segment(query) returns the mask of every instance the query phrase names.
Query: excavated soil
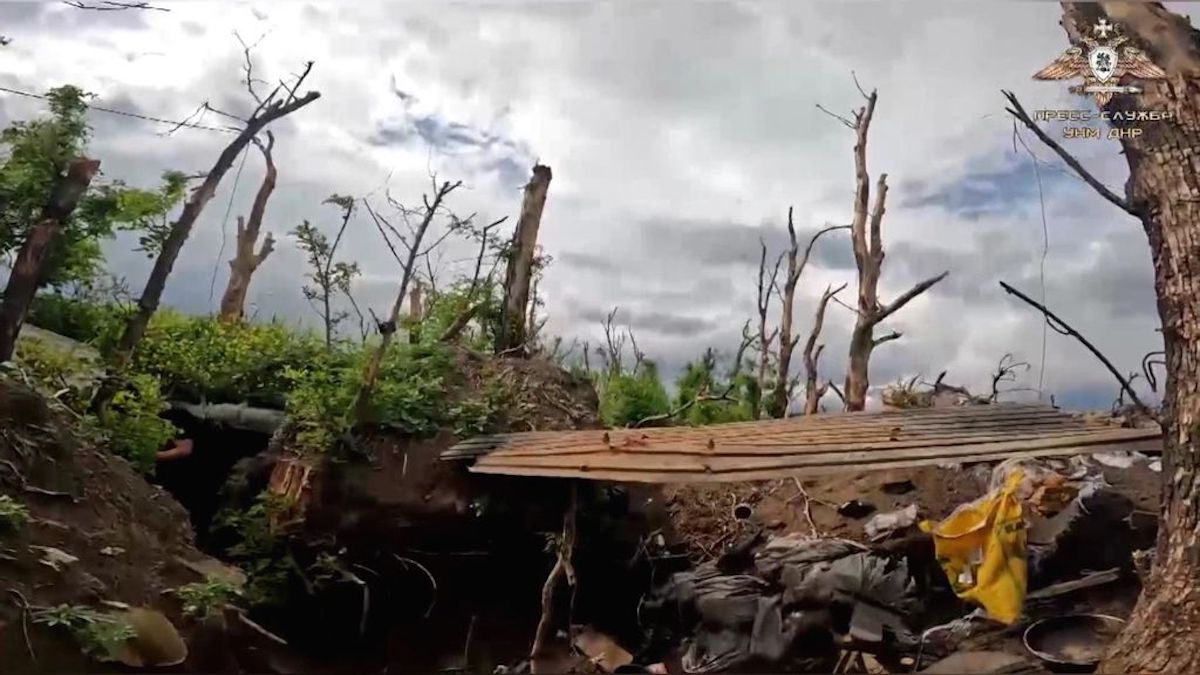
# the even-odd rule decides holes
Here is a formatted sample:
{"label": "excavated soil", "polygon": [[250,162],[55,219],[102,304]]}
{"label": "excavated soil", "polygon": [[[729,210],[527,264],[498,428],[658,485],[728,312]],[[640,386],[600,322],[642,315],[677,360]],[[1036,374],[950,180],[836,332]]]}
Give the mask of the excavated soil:
{"label": "excavated soil", "polygon": [[[0,533],[0,653],[4,672],[113,672],[117,667],[88,661],[67,635],[29,621],[24,605],[43,607],[67,604],[103,609],[104,601],[159,609],[188,636],[196,629],[181,618],[178,603],[165,591],[204,578],[198,570],[219,569],[220,565],[194,548],[187,512],[164,491],[148,482],[125,461],[83,444],[73,436],[61,415],[53,412],[39,396],[20,386],[0,379],[0,492],[27,506],[31,519],[15,532]],[[224,671],[194,649],[186,666],[189,670]],[[59,564],[57,571],[47,560],[55,549],[78,560]]]}
{"label": "excavated soil", "polygon": [[[662,491],[673,528],[694,559],[709,559],[751,527],[763,527],[778,534],[794,532],[844,538],[867,543],[864,527],[873,515],[898,510],[916,503],[920,519],[938,520],[950,514],[958,506],[986,494],[994,463],[947,467],[931,466],[911,469],[832,474],[814,478],[732,483],[666,485]],[[1157,518],[1161,476],[1142,463],[1125,469],[1103,467],[1105,480],[1134,503],[1135,518]],[[860,515],[849,510],[839,514],[839,508],[854,500],[874,509],[863,509]],[[750,519],[740,519],[733,514],[736,505],[750,505]]]}

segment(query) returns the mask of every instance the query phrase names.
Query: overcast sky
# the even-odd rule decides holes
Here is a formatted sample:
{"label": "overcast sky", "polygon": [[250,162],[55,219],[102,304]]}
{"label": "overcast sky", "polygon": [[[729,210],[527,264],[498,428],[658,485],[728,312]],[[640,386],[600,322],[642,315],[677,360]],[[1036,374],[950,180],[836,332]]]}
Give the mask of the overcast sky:
{"label": "overcast sky", "polygon": [[[778,253],[789,205],[801,231],[850,220],[853,190],[852,133],[815,105],[846,114],[863,103],[850,74],[880,93],[867,159],[873,176],[887,171],[891,188],[883,232],[888,255],[880,288],[886,301],[920,279],[948,269],[949,278],[886,322],[905,336],[878,349],[872,361],[872,384],[949,369],[948,380],[985,392],[995,363],[1007,351],[1034,365],[1018,385],[1035,388],[1043,370],[1041,317],[997,287],[1002,279],[1039,298],[1044,214],[1048,245],[1044,274],[1046,301],[1125,370],[1136,369],[1144,352],[1161,348],[1148,248],[1138,222],[1089,191],[1029,136],[1029,145],[1041,160],[1040,187],[1031,157],[1015,143],[1000,89],[1013,89],[1028,109],[1089,106],[1059,83],[1034,82],[1030,76],[1068,47],[1054,3],[715,2],[535,3],[354,2],[164,3],[171,11],[88,12],[55,3],[0,2],[0,32],[13,40],[0,51],[0,86],[35,93],[70,82],[98,95],[93,104],[162,118],[183,120],[205,100],[232,113],[249,111],[236,30],[255,47],[255,74],[274,81],[316,61],[307,85],[323,94],[317,102],[274,126],[279,183],[264,224],[282,243],[256,276],[249,295],[260,316],[313,317],[301,294],[302,257],[285,233],[304,219],[334,229],[337,209],[320,203],[330,193],[392,195],[413,202],[428,188],[428,169],[469,188],[451,196],[452,208],[489,220],[517,213],[522,187],[535,160],[554,169],[540,240],[554,260],[543,285],[551,334],[597,341],[601,317],[614,306],[669,377],[707,346],[732,351],[744,321],[755,313],[754,288],[760,236]],[[107,179],[150,186],[165,169],[205,172],[229,138],[219,132],[185,129],[165,137],[165,125],[93,111],[94,152]],[[166,301],[189,312],[213,312],[224,286],[235,214],[246,213],[263,171],[261,157],[250,152],[239,181],[232,170],[199,221],[167,287]],[[1117,391],[1109,375],[1072,339],[1048,333],[1042,390],[1073,406],[1106,407]],[[383,312],[397,286],[396,265],[365,214],[350,224],[346,254],[363,265],[359,299]],[[816,300],[827,284],[854,280],[848,238],[842,232],[823,239],[801,283],[795,330],[806,335]],[[1114,140],[1067,142],[1096,175],[1120,192],[1128,172]],[[826,324],[824,372],[841,382],[852,313],[833,305]],[[110,266],[140,290],[149,262],[123,239],[109,246]],[[43,102],[0,92],[0,116],[5,123],[43,113]],[[202,123],[218,126],[228,121],[209,113]]]}

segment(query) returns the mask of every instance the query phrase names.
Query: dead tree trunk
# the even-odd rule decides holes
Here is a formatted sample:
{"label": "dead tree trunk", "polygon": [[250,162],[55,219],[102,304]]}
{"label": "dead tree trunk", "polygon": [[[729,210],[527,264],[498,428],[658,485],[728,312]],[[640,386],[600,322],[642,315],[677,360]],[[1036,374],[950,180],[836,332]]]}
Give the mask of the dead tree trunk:
{"label": "dead tree trunk", "polygon": [[[1130,171],[1124,199],[1107,189],[1072,158],[1067,163],[1104,197],[1140,220],[1149,242],[1164,343],[1167,373],[1162,420],[1164,431],[1163,492],[1154,569],[1127,627],[1110,647],[1102,672],[1195,672],[1200,670],[1200,548],[1200,263],[1200,168],[1200,36],[1185,18],[1167,11],[1158,3],[1063,4],[1063,25],[1073,45],[1093,35],[1093,27],[1102,19],[1117,26],[1165,72],[1168,79],[1139,81],[1145,92],[1138,96],[1115,96],[1105,107],[1109,110],[1170,111],[1171,120],[1138,123],[1144,133],[1120,139]],[[1009,94],[1013,114],[1065,159],[1071,158],[1054,140],[1043,134]]]}
{"label": "dead tree trunk", "polygon": [[771,347],[778,334],[778,327],[767,333],[767,323],[770,301],[783,257],[777,258],[768,281],[766,270],[767,246],[760,238],[761,255],[757,283],[758,336],[759,358],[757,380],[757,400],[752,401],[752,412],[755,419],[759,418],[762,412],[762,400],[766,386]]}
{"label": "dead tree trunk", "polygon": [[0,303],[0,362],[11,359],[15,350],[16,341],[37,289],[46,275],[46,264],[52,247],[61,234],[63,221],[71,216],[99,169],[100,161],[80,156],[72,162],[66,174],[58,177],[39,221],[30,232],[18,253]]}
{"label": "dead tree trunk", "polygon": [[266,146],[254,138],[254,142],[263,154],[266,167],[264,177],[253,202],[248,222],[239,216],[237,222],[236,253],[230,264],[230,277],[220,305],[220,320],[224,322],[236,322],[242,319],[249,286],[253,274],[273,250],[274,242],[272,234],[267,234],[260,249],[255,253],[267,202],[276,185],[277,172],[272,155],[274,136],[268,130]]}
{"label": "dead tree trunk", "polygon": [[787,225],[790,243],[790,247],[787,252],[787,274],[781,294],[781,316],[779,328],[779,339],[778,374],[768,410],[774,418],[787,416],[787,408],[792,395],[790,376],[791,357],[800,337],[792,337],[792,328],[795,292],[800,278],[810,258],[813,248],[822,235],[836,230],[849,229],[848,226],[827,226],[816,233],[810,238],[801,258],[793,218],[793,209],[789,208]]}
{"label": "dead tree trunk", "polygon": [[820,401],[827,391],[828,383],[818,384],[819,371],[818,364],[824,345],[818,343],[822,331],[825,314],[829,301],[846,287],[845,283],[837,288],[827,287],[819,302],[811,332],[807,340],[802,354],[806,377],[805,400],[805,415],[817,414]]}
{"label": "dead tree trunk", "polygon": [[520,217],[515,229],[509,256],[501,314],[501,322],[497,336],[496,353],[524,353],[527,341],[527,313],[539,227],[552,175],[550,167],[537,164],[532,171],[532,176],[525,188]]}
{"label": "dead tree trunk", "polygon": [[[311,70],[310,61],[293,86],[287,87],[281,83],[276,90],[259,104],[242,129],[222,152],[200,186],[189,196],[178,219],[173,223],[156,260],[137,304],[137,308],[127,321],[112,361],[110,375],[98,389],[92,403],[92,412],[102,413],[120,387],[116,378],[125,370],[159,305],[166,283],[180,252],[201,212],[214,195],[221,180],[231,167],[235,159],[252,139],[269,124],[298,110],[319,98],[321,93],[313,91],[300,96],[295,95]],[[286,96],[276,98],[281,89],[287,92]]]}
{"label": "dead tree trunk", "polygon": [[851,336],[848,367],[844,392],[847,411],[863,410],[869,386],[869,365],[872,352],[879,344],[900,338],[901,334],[895,331],[877,338],[873,335],[875,327],[909,302],[947,276],[948,271],[922,281],[886,305],[879,302],[877,289],[885,256],[882,244],[881,225],[885,211],[887,190],[887,174],[880,174],[877,183],[874,207],[870,203],[870,177],[867,170],[866,151],[869,130],[877,99],[877,93],[873,90],[866,98],[866,104],[854,113],[854,122],[842,119],[843,123],[856,132],[854,154],[856,173],[856,190],[853,221],[851,227],[852,246],[858,272],[858,302],[856,323]]}

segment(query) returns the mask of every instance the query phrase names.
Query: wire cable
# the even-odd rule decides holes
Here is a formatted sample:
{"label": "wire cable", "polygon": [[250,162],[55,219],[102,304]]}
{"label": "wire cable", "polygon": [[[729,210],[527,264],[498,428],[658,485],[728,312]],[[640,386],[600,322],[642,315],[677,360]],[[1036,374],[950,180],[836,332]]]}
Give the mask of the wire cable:
{"label": "wire cable", "polygon": [[[168,124],[178,127],[185,127],[228,134],[237,134],[241,131],[236,129],[208,126],[194,123],[177,121],[94,105],[84,104],[88,109],[162,124]],[[47,101],[51,100],[47,96],[0,86],[0,92]]]}
{"label": "wire cable", "polygon": [[232,189],[222,221],[221,232],[221,244],[214,264],[210,281],[209,304],[211,307],[215,296],[215,285],[221,261],[222,261],[227,243],[227,227],[233,204],[238,188],[248,153],[248,145],[242,149],[240,162],[234,180]]}

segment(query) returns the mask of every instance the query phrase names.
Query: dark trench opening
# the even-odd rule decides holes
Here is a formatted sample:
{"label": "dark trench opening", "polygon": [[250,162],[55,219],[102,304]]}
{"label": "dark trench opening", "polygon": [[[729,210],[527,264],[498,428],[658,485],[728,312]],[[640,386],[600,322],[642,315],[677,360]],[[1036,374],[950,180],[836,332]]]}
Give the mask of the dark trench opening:
{"label": "dark trench opening", "polygon": [[257,455],[266,449],[270,438],[269,434],[238,429],[197,419],[185,411],[167,411],[163,416],[179,428],[178,439],[192,439],[193,449],[190,455],[156,464],[153,481],[171,494],[188,511],[195,535],[197,547],[219,558],[221,551],[211,551],[213,519],[221,507],[222,490],[236,463],[243,459]]}

